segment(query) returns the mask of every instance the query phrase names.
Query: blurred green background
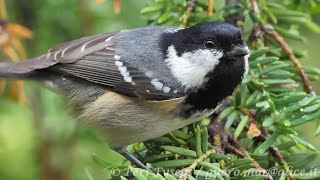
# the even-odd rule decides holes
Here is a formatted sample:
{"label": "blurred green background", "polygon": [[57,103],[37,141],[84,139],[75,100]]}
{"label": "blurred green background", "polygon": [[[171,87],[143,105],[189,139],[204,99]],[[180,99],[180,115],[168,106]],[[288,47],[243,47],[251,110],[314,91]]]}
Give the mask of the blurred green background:
{"label": "blurred green background", "polygon": [[[19,105],[15,102],[9,101],[6,95],[0,98],[0,179],[13,180],[28,180],[41,179],[48,174],[42,172],[46,169],[44,164],[48,163],[53,170],[47,172],[63,179],[88,179],[86,173],[87,169],[94,175],[95,179],[107,179],[107,174],[91,160],[93,153],[104,159],[120,164],[123,160],[120,155],[108,149],[105,143],[95,134],[90,130],[80,125],[68,115],[68,111],[62,97],[44,88],[39,84],[27,81],[25,89],[27,100],[26,105]],[[33,39],[24,43],[29,57],[31,57],[45,53],[48,49],[58,44],[85,36],[99,33],[117,31],[128,28],[142,27],[147,25],[146,19],[139,15],[140,10],[152,1],[148,0],[122,1],[120,14],[114,13],[112,0],[107,0],[102,4],[96,4],[94,0],[31,0],[25,1],[15,0],[6,1],[9,16],[9,22],[15,22],[30,28],[33,32]],[[319,46],[320,36],[304,30],[307,40],[306,44],[294,43],[294,47],[308,51],[308,58],[303,60],[303,63],[319,67],[320,63],[319,59],[320,55]],[[298,130],[305,138],[320,148],[320,138],[314,136],[315,125],[309,124]],[[319,92],[320,82],[315,82],[315,89]]]}

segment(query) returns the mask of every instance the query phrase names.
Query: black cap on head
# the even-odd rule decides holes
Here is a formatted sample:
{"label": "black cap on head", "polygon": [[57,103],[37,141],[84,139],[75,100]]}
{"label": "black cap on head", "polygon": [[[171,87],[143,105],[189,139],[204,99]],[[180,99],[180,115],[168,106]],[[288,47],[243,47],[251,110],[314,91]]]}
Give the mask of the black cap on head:
{"label": "black cap on head", "polygon": [[174,45],[179,55],[186,52],[190,52],[201,49],[211,49],[221,51],[226,54],[233,49],[235,45],[240,47],[245,46],[240,29],[230,24],[226,23],[219,23],[212,22],[208,23],[203,23],[195,25],[185,29],[180,30],[175,33],[169,33],[163,36],[162,47],[166,50],[170,45]]}

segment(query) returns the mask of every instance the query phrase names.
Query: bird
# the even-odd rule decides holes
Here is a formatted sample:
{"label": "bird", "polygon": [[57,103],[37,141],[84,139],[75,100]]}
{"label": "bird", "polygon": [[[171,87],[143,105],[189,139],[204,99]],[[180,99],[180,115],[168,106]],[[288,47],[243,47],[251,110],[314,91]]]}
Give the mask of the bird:
{"label": "bird", "polygon": [[[17,63],[6,61],[0,63],[0,78],[31,80],[40,81],[46,86],[64,95],[76,118],[102,135],[111,148],[119,149],[133,143],[149,140],[163,135],[209,116],[217,110],[225,98],[231,95],[237,86],[241,84],[249,69],[248,60],[250,53],[249,48],[245,43],[240,29],[228,23],[207,22],[194,25],[187,28],[168,26],[151,26],[85,37],[59,45],[49,50],[46,54]],[[135,161],[134,157],[126,152],[122,153],[129,159]],[[139,161],[134,163],[143,166]]]}

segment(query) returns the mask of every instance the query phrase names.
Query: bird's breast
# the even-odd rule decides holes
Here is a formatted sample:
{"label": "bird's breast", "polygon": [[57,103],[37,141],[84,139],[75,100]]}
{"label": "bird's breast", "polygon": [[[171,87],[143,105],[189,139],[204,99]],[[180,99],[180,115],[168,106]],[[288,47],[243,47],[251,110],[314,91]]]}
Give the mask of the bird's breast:
{"label": "bird's breast", "polygon": [[179,98],[171,100],[161,101],[146,101],[141,99],[131,98],[111,92],[107,92],[92,103],[87,106],[80,119],[103,135],[111,147],[119,147],[138,142],[147,140],[158,137],[182,127],[183,127],[195,121],[201,120],[204,116],[202,115],[208,116],[209,111],[197,114],[187,119],[179,116],[180,107],[184,100],[184,98]]}

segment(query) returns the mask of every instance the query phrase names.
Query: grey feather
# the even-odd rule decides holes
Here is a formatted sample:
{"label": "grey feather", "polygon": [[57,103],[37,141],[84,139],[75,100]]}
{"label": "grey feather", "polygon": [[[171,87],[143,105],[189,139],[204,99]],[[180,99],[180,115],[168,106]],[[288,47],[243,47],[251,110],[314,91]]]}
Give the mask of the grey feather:
{"label": "grey feather", "polygon": [[[149,28],[127,30],[116,33],[110,33],[86,37],[66,43],[60,45],[52,49],[46,54],[18,64],[9,66],[5,73],[17,74],[21,75],[31,73],[39,70],[44,71],[47,69],[51,72],[55,72],[59,74],[76,77],[102,86],[106,89],[112,90],[126,95],[155,100],[159,100],[175,98],[185,95],[171,92],[167,92],[157,89],[151,83],[152,79],[157,79],[165,85],[180,92],[183,92],[182,87],[173,76],[169,69],[163,61],[165,57],[159,47],[159,43],[162,33],[168,33],[168,29],[173,29],[166,27],[147,27]],[[116,61],[123,64],[125,72],[121,72],[118,65],[116,65]],[[150,72],[152,72],[150,77],[145,74]],[[146,48],[151,49],[146,51]]]}
{"label": "grey feather", "polygon": [[[112,41],[104,41],[115,34],[113,33],[108,33],[108,34],[93,36],[84,38],[67,43],[61,45],[49,50],[50,51],[46,54],[17,64],[8,70],[9,72],[20,73],[27,73],[39,69],[44,69],[52,66],[59,63],[65,64],[74,62],[88,55],[100,50],[104,49],[109,46],[112,46]],[[81,48],[86,44],[86,48],[82,51]]]}
{"label": "grey feather", "polygon": [[0,63],[0,77],[7,78],[11,78],[11,77],[15,75],[10,73],[9,74],[8,69],[14,66],[14,64],[10,62],[4,62]]}
{"label": "grey feather", "polygon": [[101,36],[101,34],[99,35],[95,35],[91,36],[83,37],[82,38],[71,41],[58,45],[57,46],[52,48],[47,51],[50,52],[54,52],[58,51],[62,49],[64,49],[68,47],[73,44],[77,44],[83,42],[85,42],[93,38],[95,38]]}
{"label": "grey feather", "polygon": [[57,89],[63,92],[67,92],[66,94],[69,101],[69,104],[73,106],[70,107],[76,108],[74,113],[81,113],[83,109],[84,108],[89,104],[95,101],[98,97],[106,93],[106,89],[96,84],[87,82],[86,80],[83,80],[79,78],[75,78],[68,76],[64,76],[52,75],[50,78],[52,83],[56,86],[50,88],[59,88]]}
{"label": "grey feather", "polygon": [[167,85],[175,89],[182,90],[183,89],[174,76],[172,75],[170,70],[164,61],[165,56],[161,50],[159,44],[160,44],[161,34],[168,33],[169,30],[176,29],[180,29],[177,27],[147,27],[145,28],[122,31],[117,34],[114,38],[116,43],[116,49],[115,53],[120,56],[122,61],[126,62],[132,67],[137,68],[144,72],[152,71],[152,75],[150,78],[154,79],[158,79]]}

